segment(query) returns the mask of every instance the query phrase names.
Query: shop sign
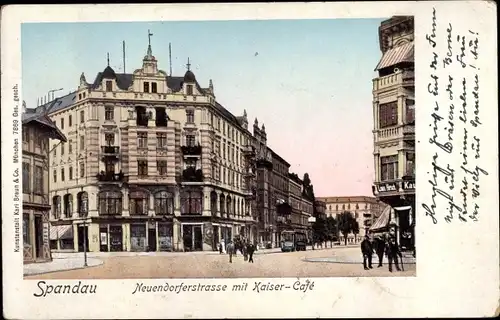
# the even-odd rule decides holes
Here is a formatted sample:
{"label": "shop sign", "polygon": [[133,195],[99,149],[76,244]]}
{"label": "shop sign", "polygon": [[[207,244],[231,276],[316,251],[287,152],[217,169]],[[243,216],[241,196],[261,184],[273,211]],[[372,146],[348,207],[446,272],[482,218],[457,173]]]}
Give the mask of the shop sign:
{"label": "shop sign", "polygon": [[107,245],[107,233],[105,232],[101,232],[100,235],[101,244],[103,245]]}
{"label": "shop sign", "polygon": [[47,223],[43,223],[43,243],[49,243],[49,224]]}
{"label": "shop sign", "polygon": [[377,186],[378,190],[378,192],[386,192],[397,191],[397,187],[396,183],[382,183]]}
{"label": "shop sign", "polygon": [[403,190],[415,190],[415,182],[414,180],[411,180],[407,181],[403,181],[402,186],[403,186]]}

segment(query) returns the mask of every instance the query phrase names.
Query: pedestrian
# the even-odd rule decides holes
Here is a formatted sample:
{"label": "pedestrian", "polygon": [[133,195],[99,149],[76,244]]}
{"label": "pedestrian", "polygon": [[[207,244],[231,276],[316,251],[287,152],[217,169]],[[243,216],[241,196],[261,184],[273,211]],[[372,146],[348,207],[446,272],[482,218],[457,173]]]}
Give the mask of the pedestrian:
{"label": "pedestrian", "polygon": [[242,245],[242,252],[244,259],[244,261],[247,261],[248,259],[248,257],[247,242],[245,239]]}
{"label": "pedestrian", "polygon": [[247,250],[246,250],[248,254],[248,262],[250,263],[254,263],[253,256],[253,255],[255,251],[255,245],[253,243],[249,242],[249,244],[247,246]]}
{"label": "pedestrian", "polygon": [[381,237],[382,236],[377,236],[375,243],[375,249],[379,260],[378,267],[382,267],[383,265],[383,259],[386,243],[385,238]]}
{"label": "pedestrian", "polygon": [[235,248],[234,247],[233,241],[231,240],[230,240],[227,246],[226,250],[229,255],[229,263],[232,263],[232,257],[234,253]]}
{"label": "pedestrian", "polygon": [[223,247],[222,243],[219,243],[219,253],[222,254],[223,252]]}
{"label": "pedestrian", "polygon": [[395,236],[391,236],[386,246],[386,253],[388,258],[389,264],[389,271],[392,272],[392,263],[394,262],[397,271],[401,271],[398,261],[398,257],[399,255],[402,259],[402,255],[395,240]]}
{"label": "pedestrian", "polygon": [[[368,235],[367,236],[366,234],[364,239],[361,243],[361,249],[363,257],[363,265],[365,270],[373,269],[372,268],[372,263],[373,247]],[[367,264],[367,259],[368,261],[368,267]]]}

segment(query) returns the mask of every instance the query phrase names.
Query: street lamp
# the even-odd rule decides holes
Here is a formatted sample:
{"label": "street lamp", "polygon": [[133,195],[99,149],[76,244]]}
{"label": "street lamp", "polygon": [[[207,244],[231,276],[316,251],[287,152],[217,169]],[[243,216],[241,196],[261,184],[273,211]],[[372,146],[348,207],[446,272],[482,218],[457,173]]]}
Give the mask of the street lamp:
{"label": "street lamp", "polygon": [[88,201],[87,197],[83,197],[83,187],[81,188],[80,199],[80,204],[78,207],[80,216],[83,218],[83,229],[84,235],[83,239],[84,255],[84,267],[88,267],[87,258],[87,237],[86,220],[88,213]]}

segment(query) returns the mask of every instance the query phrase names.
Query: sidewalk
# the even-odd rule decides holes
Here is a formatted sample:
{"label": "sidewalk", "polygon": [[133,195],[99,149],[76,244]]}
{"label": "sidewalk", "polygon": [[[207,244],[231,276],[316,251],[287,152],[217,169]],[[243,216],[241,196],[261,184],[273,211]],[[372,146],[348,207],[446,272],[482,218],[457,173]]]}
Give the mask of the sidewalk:
{"label": "sidewalk", "polygon": [[[356,251],[357,252],[351,252],[348,254],[334,254],[329,257],[304,258],[303,261],[311,262],[328,263],[358,264],[363,264],[363,258],[361,253]],[[412,264],[416,264],[416,260],[411,254],[405,253],[402,255],[403,261],[403,265]],[[372,265],[378,265],[378,256],[375,254],[373,254],[372,259]],[[384,254],[383,262],[384,266],[388,264],[388,259]],[[398,257],[399,263],[402,259]]]}
{"label": "sidewalk", "polygon": [[[24,264],[23,269],[23,275],[35,275],[53,272],[60,271],[64,271],[84,268],[83,263],[84,265],[83,255],[80,257],[75,257],[63,259],[54,259],[50,262],[40,263],[36,263]],[[97,266],[103,264],[102,260],[94,258],[88,258],[87,261],[88,267],[92,267]]]}

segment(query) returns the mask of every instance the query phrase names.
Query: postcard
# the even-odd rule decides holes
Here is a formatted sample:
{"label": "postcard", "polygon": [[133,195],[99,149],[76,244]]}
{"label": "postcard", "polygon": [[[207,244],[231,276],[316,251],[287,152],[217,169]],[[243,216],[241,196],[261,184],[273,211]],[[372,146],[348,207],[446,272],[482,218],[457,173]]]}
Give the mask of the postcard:
{"label": "postcard", "polygon": [[498,116],[496,10],[493,2],[420,2],[386,2],[202,4],[12,5],[2,9],[2,219],[4,316],[15,319],[216,318],[432,317],[499,316]]}

